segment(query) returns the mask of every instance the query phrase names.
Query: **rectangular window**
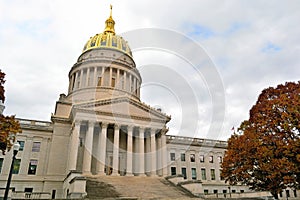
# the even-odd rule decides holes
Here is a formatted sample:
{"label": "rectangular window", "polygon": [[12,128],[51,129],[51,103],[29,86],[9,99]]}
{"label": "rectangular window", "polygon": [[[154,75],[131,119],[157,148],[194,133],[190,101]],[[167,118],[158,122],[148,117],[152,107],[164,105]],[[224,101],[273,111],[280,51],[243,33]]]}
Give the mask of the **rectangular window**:
{"label": "rectangular window", "polygon": [[220,169],[220,180],[224,180],[225,179],[221,176],[222,172]]}
{"label": "rectangular window", "polygon": [[25,197],[26,199],[30,199],[31,197],[32,191],[33,193],[33,188],[25,188],[24,193],[25,191]]}
{"label": "rectangular window", "polygon": [[185,153],[181,153],[181,161],[185,161]]}
{"label": "rectangular window", "polygon": [[236,193],[236,190],[232,190],[232,193]]}
{"label": "rectangular window", "polygon": [[19,172],[20,167],[21,159],[16,159],[14,162],[13,169],[12,173],[14,174],[18,174]]}
{"label": "rectangular window", "polygon": [[115,78],[113,76],[111,82],[111,87],[115,87]]}
{"label": "rectangular window", "polygon": [[171,167],[171,175],[176,175],[176,167]]}
{"label": "rectangular window", "polygon": [[240,193],[244,193],[244,190],[241,190]]}
{"label": "rectangular window", "polygon": [[223,162],[222,156],[218,156],[218,162],[221,163]]}
{"label": "rectangular window", "polygon": [[39,152],[40,150],[41,142],[33,142],[32,151],[33,152]]}
{"label": "rectangular window", "polygon": [[183,177],[184,175],[184,179],[187,179],[186,170],[186,168],[183,168],[181,169],[182,173]]}
{"label": "rectangular window", "polygon": [[211,180],[215,180],[215,169],[211,169]]}
{"label": "rectangular window", "polygon": [[175,153],[170,153],[170,157],[171,161],[175,161]]}
{"label": "rectangular window", "polygon": [[209,162],[212,163],[213,163],[213,156],[210,156],[209,158]]}
{"label": "rectangular window", "polygon": [[201,169],[201,174],[202,180],[206,180],[206,169],[204,168]]}
{"label": "rectangular window", "polygon": [[218,190],[213,190],[213,193],[216,194],[218,193]]}
{"label": "rectangular window", "polygon": [[195,180],[197,179],[196,168],[192,168],[192,179]]}
{"label": "rectangular window", "polygon": [[100,87],[102,82],[102,77],[98,77],[98,81],[97,86]]}
{"label": "rectangular window", "polygon": [[200,157],[200,162],[203,163],[204,163],[204,155],[200,155],[199,159]]}
{"label": "rectangular window", "polygon": [[209,191],[206,189],[204,189],[204,194],[207,195]]}
{"label": "rectangular window", "polygon": [[3,164],[3,160],[5,159],[1,158],[0,159],[0,172],[1,174]]}
{"label": "rectangular window", "polygon": [[29,175],[35,175],[36,173],[37,166],[38,162],[38,160],[30,160],[28,172]]}
{"label": "rectangular window", "polygon": [[18,142],[20,146],[19,151],[23,151],[24,150],[24,146],[25,142],[23,141],[18,141]]}
{"label": "rectangular window", "polygon": [[195,154],[190,154],[190,160],[191,162],[195,162]]}

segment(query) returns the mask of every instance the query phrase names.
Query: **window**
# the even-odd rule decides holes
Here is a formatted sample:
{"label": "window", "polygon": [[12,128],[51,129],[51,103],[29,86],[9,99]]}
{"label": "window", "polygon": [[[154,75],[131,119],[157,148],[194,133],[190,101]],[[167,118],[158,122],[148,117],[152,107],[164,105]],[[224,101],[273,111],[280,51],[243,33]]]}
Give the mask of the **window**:
{"label": "window", "polygon": [[19,172],[20,167],[21,159],[16,159],[14,162],[13,169],[12,173],[14,174],[18,174]]}
{"label": "window", "polygon": [[197,179],[196,168],[192,168],[192,179],[195,180]]}
{"label": "window", "polygon": [[170,153],[170,157],[171,161],[175,161],[175,153]]}
{"label": "window", "polygon": [[116,78],[112,77],[111,82],[111,87],[115,87],[115,79]]}
{"label": "window", "polygon": [[195,154],[190,154],[190,160],[191,162],[195,162]]}
{"label": "window", "polygon": [[215,169],[211,169],[211,180],[215,180]]}
{"label": "window", "polygon": [[244,193],[244,190],[241,190],[240,193]]}
{"label": "window", "polygon": [[176,167],[171,167],[171,175],[176,175]]}
{"label": "window", "polygon": [[33,152],[39,152],[40,151],[40,147],[41,143],[39,142],[33,142],[32,151]]}
{"label": "window", "polygon": [[209,162],[212,163],[213,163],[213,156],[210,156],[209,158]]}
{"label": "window", "polygon": [[232,193],[236,193],[236,190],[232,190]]}
{"label": "window", "polygon": [[207,195],[208,194],[208,190],[206,189],[204,189],[204,194]]}
{"label": "window", "polygon": [[98,77],[98,81],[97,85],[98,87],[101,86],[102,78],[103,77]]}
{"label": "window", "polygon": [[205,168],[202,168],[201,170],[201,174],[202,180],[206,180],[206,172]]}
{"label": "window", "polygon": [[31,197],[32,191],[33,193],[33,188],[25,188],[24,193],[25,191],[25,197],[26,199],[30,199]]}
{"label": "window", "polygon": [[3,160],[5,159],[1,158],[0,159],[0,172],[1,174],[3,164]]}
{"label": "window", "polygon": [[216,194],[218,193],[218,190],[213,190],[213,193]]}
{"label": "window", "polygon": [[19,151],[23,151],[24,150],[24,146],[25,142],[23,141],[18,141],[18,142],[20,146]]}
{"label": "window", "polygon": [[224,180],[224,177],[221,176],[222,172],[220,169],[220,180]]}
{"label": "window", "polygon": [[28,172],[29,175],[35,175],[36,173],[37,166],[38,162],[37,160],[30,160]]}
{"label": "window", "polygon": [[52,190],[52,199],[55,199],[56,195],[56,190]]}
{"label": "window", "polygon": [[200,157],[200,162],[203,163],[204,163],[204,155],[200,155],[199,159]]}
{"label": "window", "polygon": [[187,179],[186,172],[186,168],[182,168],[181,170],[182,174],[184,177],[184,179]]}
{"label": "window", "polygon": [[181,161],[185,161],[185,153],[181,153]]}
{"label": "window", "polygon": [[222,163],[223,159],[222,161],[222,156],[218,156],[218,162],[221,163]]}

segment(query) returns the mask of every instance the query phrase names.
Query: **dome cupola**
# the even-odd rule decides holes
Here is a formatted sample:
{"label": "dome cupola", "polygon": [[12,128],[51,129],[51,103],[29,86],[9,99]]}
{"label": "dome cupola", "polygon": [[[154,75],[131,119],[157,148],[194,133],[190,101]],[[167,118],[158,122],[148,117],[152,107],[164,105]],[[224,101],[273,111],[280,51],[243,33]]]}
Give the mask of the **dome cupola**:
{"label": "dome cupola", "polygon": [[127,42],[120,36],[116,35],[114,27],[115,26],[115,22],[112,17],[112,5],[111,8],[109,17],[105,22],[106,26],[103,32],[97,34],[89,39],[85,45],[82,53],[78,58],[77,62],[73,66],[69,73],[69,82],[68,99],[73,102],[82,102],[93,101],[101,99],[112,99],[117,97],[126,96],[140,101],[140,88],[142,81],[142,79],[133,59],[131,51]]}

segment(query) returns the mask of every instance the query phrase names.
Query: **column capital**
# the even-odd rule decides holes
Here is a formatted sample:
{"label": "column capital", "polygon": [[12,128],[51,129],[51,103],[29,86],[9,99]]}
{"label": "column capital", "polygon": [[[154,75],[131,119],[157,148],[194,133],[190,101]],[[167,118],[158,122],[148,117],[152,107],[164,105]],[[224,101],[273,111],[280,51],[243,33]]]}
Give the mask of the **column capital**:
{"label": "column capital", "polygon": [[127,125],[127,129],[128,133],[129,131],[133,131],[134,126],[132,125]]}
{"label": "column capital", "polygon": [[73,124],[76,125],[80,125],[82,122],[82,120],[77,119],[75,120],[74,120]]}
{"label": "column capital", "polygon": [[96,121],[88,121],[88,125],[91,126],[92,126],[96,125]]}
{"label": "column capital", "polygon": [[157,129],[155,128],[150,128],[151,134],[154,134],[155,135]]}
{"label": "column capital", "polygon": [[120,129],[121,125],[116,123],[114,125],[115,130],[116,129]]}
{"label": "column capital", "polygon": [[102,128],[107,128],[108,127],[108,123],[106,122],[102,122],[101,125]]}

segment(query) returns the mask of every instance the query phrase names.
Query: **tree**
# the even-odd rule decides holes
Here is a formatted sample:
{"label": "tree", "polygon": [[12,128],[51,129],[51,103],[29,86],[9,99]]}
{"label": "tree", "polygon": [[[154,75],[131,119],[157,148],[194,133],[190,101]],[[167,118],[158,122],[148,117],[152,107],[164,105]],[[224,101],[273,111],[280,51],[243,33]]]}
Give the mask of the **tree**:
{"label": "tree", "polygon": [[[18,133],[21,133],[21,130],[19,122],[15,119],[15,116],[4,116],[1,112],[0,114],[0,149],[4,155],[5,154],[6,150],[9,151],[15,141],[17,132]],[[5,92],[3,84],[5,83],[5,73],[3,73],[0,69],[0,100],[3,104],[5,100],[5,97],[4,92]]]}
{"label": "tree", "polygon": [[250,189],[262,191],[270,191],[274,198],[278,200],[278,194],[287,188],[298,189],[300,181],[300,80],[298,83],[288,82],[283,85],[279,85],[275,88],[271,87],[262,91],[255,105],[251,108],[249,120],[243,121],[238,129],[238,134],[234,133],[228,141],[228,147],[223,160],[221,176],[228,182],[233,185],[238,183],[250,186]]}

